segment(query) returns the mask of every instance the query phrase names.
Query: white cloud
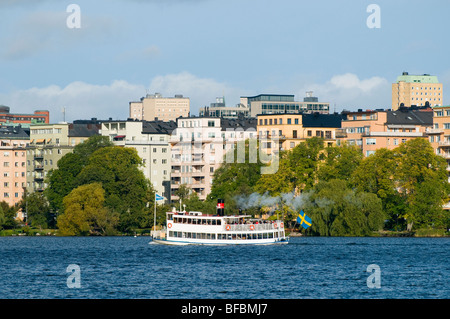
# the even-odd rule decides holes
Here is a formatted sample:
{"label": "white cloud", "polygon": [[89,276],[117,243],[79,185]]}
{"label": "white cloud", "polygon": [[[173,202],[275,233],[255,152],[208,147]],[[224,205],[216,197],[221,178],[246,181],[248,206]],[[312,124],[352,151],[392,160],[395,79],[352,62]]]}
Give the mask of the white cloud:
{"label": "white cloud", "polygon": [[305,86],[300,91],[303,95],[305,91],[314,91],[314,95],[319,97],[319,101],[329,102],[332,111],[335,105],[338,112],[345,108],[351,110],[359,108],[391,108],[391,85],[389,81],[384,78],[376,76],[365,79],[360,79],[357,75],[350,73],[340,75],[334,75],[327,83],[317,84],[317,83]]}
{"label": "white cloud", "polygon": [[[35,87],[27,89],[20,89],[6,93],[0,93],[0,103],[11,107],[11,113],[31,113],[38,109],[49,109],[52,122],[63,121],[62,108],[66,108],[66,121],[72,121],[78,119],[88,119],[94,117],[101,119],[106,119],[110,117],[114,119],[126,119],[129,115],[129,102],[139,100],[146,92],[153,93],[157,92],[165,96],[172,96],[176,94],[182,94],[191,100],[191,115],[198,115],[199,106],[209,105],[218,96],[232,96],[238,98],[241,91],[210,78],[201,78],[186,72],[181,73],[157,76],[151,80],[148,87],[141,84],[133,84],[123,80],[115,80],[111,84],[99,85],[78,81],[72,82],[64,87],[53,85],[45,87]],[[226,105],[234,105],[232,101]]]}
{"label": "white cloud", "polygon": [[79,81],[73,82],[65,87],[61,87],[56,85],[40,88],[35,87],[23,90],[17,90],[13,92],[0,94],[0,103],[10,106],[12,113],[31,113],[38,109],[45,109],[50,111],[51,122],[58,122],[63,120],[62,109],[64,106],[66,110],[66,121],[72,121],[78,119],[88,119],[94,117],[103,119],[111,117],[115,119],[126,119],[128,116],[128,104],[130,101],[137,100],[144,95],[145,89],[144,85],[132,84],[122,80],[117,80],[108,85],[99,85],[91,84]]}

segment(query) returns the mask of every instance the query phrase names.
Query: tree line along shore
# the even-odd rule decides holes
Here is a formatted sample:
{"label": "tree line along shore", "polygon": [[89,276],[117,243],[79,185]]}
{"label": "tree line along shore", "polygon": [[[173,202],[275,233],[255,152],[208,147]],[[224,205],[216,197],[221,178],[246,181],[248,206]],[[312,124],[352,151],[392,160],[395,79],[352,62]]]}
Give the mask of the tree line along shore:
{"label": "tree line along shore", "polygon": [[[241,209],[247,214],[271,219],[281,216],[292,235],[327,236],[449,236],[450,214],[444,207],[449,201],[450,187],[445,159],[435,154],[429,142],[420,138],[411,140],[392,150],[380,149],[368,157],[364,157],[359,147],[353,145],[325,146],[322,138],[314,137],[298,145],[292,150],[280,152],[278,170],[272,174],[261,174],[261,169],[266,165],[260,161],[249,161],[248,147],[246,147],[246,163],[224,163],[215,171],[211,192],[205,201],[200,200],[195,192],[182,184],[175,194],[187,211],[200,211],[214,215],[218,197],[226,201],[225,214],[235,214]],[[154,223],[155,191],[140,169],[142,162],[135,149],[114,146],[107,137],[94,136],[75,147],[73,152],[65,155],[58,163],[58,168],[49,172],[46,181],[48,186],[43,192],[27,193],[19,205],[10,208],[5,202],[0,203],[0,235],[46,235],[75,236],[148,235]],[[156,205],[156,225],[165,226],[165,213],[178,203]],[[301,209],[312,219],[312,226],[305,230],[297,225],[296,218]],[[18,209],[28,212],[26,223],[14,220]]]}

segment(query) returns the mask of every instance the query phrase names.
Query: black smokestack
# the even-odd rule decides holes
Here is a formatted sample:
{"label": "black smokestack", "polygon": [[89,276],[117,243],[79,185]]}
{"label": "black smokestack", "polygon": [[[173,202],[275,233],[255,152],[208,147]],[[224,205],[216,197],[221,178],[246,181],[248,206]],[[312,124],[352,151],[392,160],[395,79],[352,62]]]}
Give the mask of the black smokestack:
{"label": "black smokestack", "polygon": [[224,200],[222,199],[218,199],[217,208],[217,215],[220,216],[224,216]]}

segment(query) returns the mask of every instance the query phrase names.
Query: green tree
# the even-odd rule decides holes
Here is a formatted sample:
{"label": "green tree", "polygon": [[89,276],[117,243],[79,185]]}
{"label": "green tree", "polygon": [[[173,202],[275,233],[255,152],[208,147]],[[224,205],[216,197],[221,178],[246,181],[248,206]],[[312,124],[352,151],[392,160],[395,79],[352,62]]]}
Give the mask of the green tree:
{"label": "green tree", "polygon": [[214,176],[211,191],[207,199],[212,202],[216,201],[219,198],[223,198],[237,194],[249,194],[253,192],[253,188],[261,177],[261,168],[263,165],[259,159],[250,158],[250,147],[258,147],[256,143],[252,143],[248,140],[246,140],[243,146],[245,147],[245,159],[238,161],[238,147],[228,152],[233,152],[233,157],[234,161],[230,163],[224,160],[221,166],[214,172]]}
{"label": "green tree", "polygon": [[0,220],[1,218],[0,224],[0,228],[9,229],[15,228],[18,224],[16,217],[19,206],[9,206],[5,201],[1,201],[0,204]]}
{"label": "green tree", "polygon": [[149,222],[149,214],[145,207],[154,193],[150,184],[140,169],[142,162],[135,149],[113,146],[111,147],[104,147],[97,150],[89,157],[87,164],[77,176],[77,181],[78,185],[87,184],[97,182],[101,183],[105,193],[105,206],[114,212],[118,212],[120,216],[119,230],[126,231],[135,228],[148,226]]}
{"label": "green tree", "polygon": [[421,138],[416,138],[402,144],[393,151],[398,164],[396,168],[395,178],[400,192],[405,199],[406,206],[404,216],[408,223],[408,231],[414,228],[429,227],[434,227],[438,224],[437,221],[438,217],[447,214],[442,211],[442,206],[447,199],[450,192],[446,168],[447,166],[445,159],[435,154],[433,149],[428,140]]}
{"label": "green tree", "polygon": [[384,215],[381,200],[374,194],[363,192],[359,192],[349,188],[346,180],[339,180],[335,179],[328,181],[322,181],[317,184],[314,189],[308,192],[307,201],[305,201],[304,210],[311,216],[312,222],[311,232],[323,236],[365,236],[370,234],[371,232],[381,230],[384,223]]}
{"label": "green tree", "polygon": [[324,148],[324,156],[325,158],[318,171],[318,180],[327,181],[334,179],[338,179],[345,180],[350,182],[351,177],[355,169],[358,167],[362,160],[363,156],[361,149],[355,145],[349,145],[345,142],[343,145]]}
{"label": "green tree", "polygon": [[112,213],[104,206],[105,196],[105,192],[100,183],[93,183],[80,186],[71,191],[63,200],[64,208],[64,213],[58,216],[58,227],[61,235],[70,236],[97,234],[113,234],[119,218],[117,213]]}
{"label": "green tree", "polygon": [[27,214],[27,220],[30,225],[34,227],[38,227],[41,229],[55,226],[53,215],[52,216],[48,202],[45,196],[42,192],[35,192],[30,194],[26,194],[22,201],[20,205]]}
{"label": "green tree", "polygon": [[75,146],[73,152],[65,155],[58,161],[57,166],[58,168],[50,171],[48,177],[48,186],[45,191],[45,194],[50,204],[52,211],[62,213],[63,205],[63,198],[69,194],[73,189],[80,185],[78,182],[77,177],[83,168],[87,165],[89,157],[97,150],[106,147],[114,146],[107,136],[95,135]]}
{"label": "green tree", "polygon": [[51,209],[55,212],[63,212],[63,198],[69,194],[72,190],[78,186],[76,178],[81,171],[83,167],[80,156],[78,154],[68,153],[59,160],[57,164],[58,168],[53,170],[50,170],[48,178],[48,182],[49,186],[45,189],[45,194],[49,201]]}
{"label": "green tree", "polygon": [[313,137],[299,144],[291,150],[280,153],[279,170],[274,174],[270,174],[262,175],[260,179],[256,182],[255,190],[262,194],[267,192],[272,196],[277,196],[283,193],[289,193],[293,191],[299,192],[311,189],[317,181],[318,162],[323,158],[322,152],[324,148],[323,138]]}

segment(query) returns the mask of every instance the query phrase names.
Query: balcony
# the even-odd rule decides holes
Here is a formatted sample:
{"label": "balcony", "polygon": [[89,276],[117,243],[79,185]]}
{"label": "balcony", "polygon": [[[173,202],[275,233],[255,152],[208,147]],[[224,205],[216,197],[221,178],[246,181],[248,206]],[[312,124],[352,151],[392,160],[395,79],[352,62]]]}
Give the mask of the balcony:
{"label": "balcony", "polygon": [[430,135],[436,134],[440,134],[444,132],[443,129],[428,129],[427,128],[426,133]]}

